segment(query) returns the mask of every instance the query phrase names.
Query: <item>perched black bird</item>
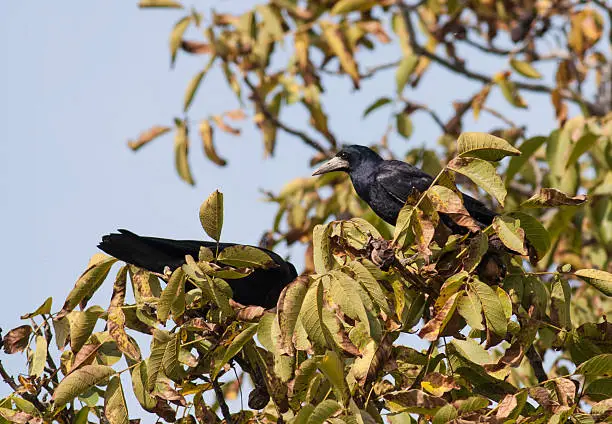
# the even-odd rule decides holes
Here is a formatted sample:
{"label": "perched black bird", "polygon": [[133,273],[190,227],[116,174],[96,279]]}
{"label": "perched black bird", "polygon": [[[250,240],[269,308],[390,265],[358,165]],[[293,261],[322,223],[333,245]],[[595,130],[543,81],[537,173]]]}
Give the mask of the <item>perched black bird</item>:
{"label": "perched black bird", "polygon": [[[118,233],[109,234],[104,236],[98,246],[101,250],[118,259],[141,268],[158,273],[163,273],[166,266],[173,270],[185,264],[185,256],[190,255],[197,260],[199,253],[200,247],[206,247],[212,250],[216,248],[217,243],[213,242],[190,240],[175,240],[151,237],[142,237],[127,230],[120,229]],[[233,299],[240,304],[261,306],[267,309],[274,307],[283,288],[298,276],[294,265],[284,260],[277,254],[269,250],[256,247],[269,255],[279,267],[264,269],[256,269],[248,276],[238,279],[227,280],[233,292]],[[219,243],[220,252],[228,247],[236,245],[235,243]]]}
{"label": "perched black bird", "polygon": [[[414,190],[420,194],[428,189],[434,178],[418,168],[405,162],[394,160],[384,160],[375,152],[366,146],[356,145],[346,146],[331,159],[315,171],[312,175],[319,175],[334,171],[343,171],[348,173],[357,193],[372,209],[377,215],[390,224],[395,225],[401,208]],[[490,225],[497,214],[486,207],[482,202],[467,195],[463,194],[463,200],[465,208],[474,219],[484,226]],[[454,232],[465,233],[466,229],[457,225],[447,216],[441,214],[442,221]]]}

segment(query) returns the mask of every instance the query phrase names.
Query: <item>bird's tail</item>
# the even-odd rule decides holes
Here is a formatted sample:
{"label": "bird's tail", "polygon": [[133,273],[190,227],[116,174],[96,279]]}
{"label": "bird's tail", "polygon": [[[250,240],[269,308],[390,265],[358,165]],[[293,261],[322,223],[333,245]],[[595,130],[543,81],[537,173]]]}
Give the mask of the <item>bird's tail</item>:
{"label": "bird's tail", "polygon": [[142,237],[127,230],[120,229],[118,233],[114,233],[103,236],[102,241],[97,245],[101,250],[114,257],[130,264],[158,273],[163,273],[165,267],[168,266],[172,270],[179,267],[185,263],[185,255],[188,254],[197,257],[200,247],[203,243],[187,240],[172,240],[150,237]]}

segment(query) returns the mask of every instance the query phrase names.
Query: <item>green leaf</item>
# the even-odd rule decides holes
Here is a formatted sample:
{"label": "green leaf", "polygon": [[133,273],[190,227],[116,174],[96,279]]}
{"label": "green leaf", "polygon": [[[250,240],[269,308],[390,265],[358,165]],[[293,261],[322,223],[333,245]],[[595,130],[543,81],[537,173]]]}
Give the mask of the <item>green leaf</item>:
{"label": "green leaf", "polygon": [[103,254],[94,254],[90,260],[88,267],[78,279],[74,287],[69,294],[59,314],[53,319],[59,320],[70,312],[86,298],[89,298],[101,285],[108,274],[110,269],[117,259]]}
{"label": "green leaf", "polygon": [[358,320],[370,331],[368,317],[362,297],[359,292],[363,290],[357,282],[347,275],[341,272],[334,272],[330,275],[331,279],[330,295],[334,302],[339,305],[343,313],[353,319]]}
{"label": "green leaf", "polygon": [[329,224],[325,225],[318,225],[313,228],[313,256],[315,271],[319,274],[323,274],[332,269],[334,261],[331,251],[330,242],[330,237],[332,229],[332,225]]}
{"label": "green leaf", "polygon": [[567,161],[566,168],[576,163],[582,155],[593,147],[599,138],[599,135],[592,133],[587,133],[580,138],[575,144],[573,144],[571,152]]}
{"label": "green leaf", "polygon": [[211,377],[216,378],[224,364],[228,363],[235,355],[241,351],[245,344],[252,340],[257,331],[257,324],[247,324],[240,334],[235,337],[225,351],[223,355],[221,360],[216,362],[214,369],[211,372]]}
{"label": "green leaf", "polygon": [[102,383],[115,372],[112,368],[104,365],[86,365],[70,374],[62,380],[55,390],[52,398],[56,407],[60,407],[69,402],[76,397],[82,394],[91,388]]}
{"label": "green leaf", "polygon": [[406,139],[411,137],[413,131],[413,127],[412,122],[410,116],[406,113],[401,112],[396,115],[396,124],[398,133]]}
{"label": "green leaf", "polygon": [[171,0],[140,0],[139,5],[140,8],[183,8],[182,4],[179,2]]}
{"label": "green leaf", "polygon": [[396,222],[393,239],[393,243],[405,247],[410,243],[413,238],[411,230],[411,222],[415,214],[416,216],[414,207],[410,205],[404,205],[400,211]]}
{"label": "green leaf", "polygon": [[73,311],[68,317],[70,325],[70,341],[71,349],[74,353],[78,352],[90,336],[96,324],[98,319],[104,312],[100,306],[93,306],[84,311]]}
{"label": "green leaf", "polygon": [[41,335],[36,335],[36,345],[34,354],[30,364],[29,371],[29,375],[32,376],[39,377],[43,374],[48,350],[47,341],[45,337]]}
{"label": "green leaf", "polygon": [[191,185],[196,184],[192,176],[188,160],[189,143],[188,130],[185,121],[175,120],[176,128],[175,133],[174,144],[175,166],[177,173],[182,180]]}
{"label": "green leaf", "polygon": [[355,88],[359,88],[359,83],[360,79],[358,67],[352,52],[341,32],[338,24],[327,21],[319,21],[323,31],[323,35],[332,52],[338,57],[342,68],[351,78]]}
{"label": "green leaf", "polygon": [[411,54],[402,58],[402,59],[396,71],[396,89],[397,93],[401,93],[403,90],[411,75],[415,70],[419,60],[419,57],[413,54]]}
{"label": "green leaf", "polygon": [[589,375],[601,377],[606,376],[612,376],[612,354],[610,353],[597,355],[586,361],[577,367],[575,374],[588,376]]}
{"label": "green leaf", "polygon": [[592,269],[582,269],[576,271],[575,275],[579,277],[600,291],[608,296],[612,296],[612,274],[605,271]]}
{"label": "green leaf", "polygon": [[546,229],[537,218],[522,212],[513,212],[507,215],[520,221],[519,225],[524,230],[525,236],[529,242],[537,251],[540,258],[544,256],[548,251],[551,245],[550,235]]}
{"label": "green leaf", "polygon": [[386,97],[382,97],[380,98],[379,98],[365,109],[363,116],[364,118],[370,114],[370,113],[379,108],[392,102],[391,98]]}
{"label": "green leaf", "polygon": [[201,71],[196,74],[190,81],[187,87],[184,98],[184,104],[183,111],[187,112],[203,79],[206,75],[214,63],[215,57],[213,56],[209,61],[205,68]]}
{"label": "green leaf", "polygon": [[180,336],[176,333],[172,335],[170,340],[166,343],[164,353],[161,362],[164,374],[175,381],[180,381],[180,379],[183,375],[183,369],[179,361],[180,343]]}
{"label": "green leaf", "polygon": [[166,331],[154,329],[153,338],[151,348],[151,352],[150,356],[147,360],[147,390],[151,391],[154,389],[160,370],[162,370],[162,363],[167,344],[172,340],[172,336]]}
{"label": "green leaf", "polygon": [[469,178],[481,188],[497,199],[503,207],[504,201],[507,193],[503,183],[500,177],[496,173],[495,167],[488,162],[478,158],[467,158],[459,157],[452,160],[447,166],[450,169],[464,175]]}
{"label": "green leaf", "polygon": [[534,68],[530,63],[512,58],[510,61],[510,65],[515,71],[524,76],[528,78],[537,79],[541,79],[542,77],[541,73]]}
{"label": "green leaf", "polygon": [[510,249],[523,255],[527,255],[527,250],[524,244],[525,234],[524,230],[520,227],[520,220],[512,218],[508,216],[496,216],[493,221],[492,225],[495,231],[504,245]]}
{"label": "green leaf", "polygon": [[586,388],[585,393],[589,398],[595,401],[602,401],[606,399],[612,399],[612,378],[600,378],[589,383]]}
{"label": "green leaf", "polygon": [[377,3],[372,0],[339,0],[333,7],[330,14],[335,15],[346,14],[355,11],[364,11],[372,8]]}
{"label": "green leaf", "polygon": [[386,296],[378,281],[362,263],[358,261],[351,261],[345,267],[353,274],[353,278],[362,285],[376,305],[386,314],[389,315],[390,311]]}
{"label": "green leaf", "polygon": [[520,156],[521,152],[505,140],[501,138],[485,133],[471,132],[461,133],[457,142],[458,146],[458,155],[461,157],[474,157],[489,161],[498,161],[506,156]]}
{"label": "green leaf", "polygon": [[338,412],[342,409],[342,405],[335,400],[327,399],[318,404],[313,411],[308,420],[308,424],[322,424],[329,418]]}
{"label": "green leaf", "polygon": [[322,299],[319,299],[319,292],[321,292],[321,298],[322,296],[322,290],[318,290],[322,283],[319,280],[310,286],[305,296],[300,312],[300,319],[310,341],[321,350],[321,348],[327,346],[327,342],[322,325],[322,321],[318,303],[322,303]]}
{"label": "green leaf", "polygon": [[532,156],[548,139],[542,136],[538,136],[525,140],[518,149],[522,154],[519,156],[511,157],[505,175],[505,180],[507,184],[516,174],[516,173],[520,171],[524,165]]}
{"label": "green leaf", "polygon": [[320,361],[318,367],[330,383],[336,396],[336,398],[344,403],[349,398],[349,390],[344,377],[344,369],[342,360],[335,351],[328,351]]}
{"label": "green leaf", "polygon": [[129,419],[128,411],[120,376],[115,376],[111,378],[104,395],[105,399],[104,406],[104,415],[110,424],[129,424],[130,420]]}
{"label": "green leaf", "polygon": [[184,293],[185,291],[184,286],[186,277],[182,268],[176,268],[172,274],[166,286],[161,295],[157,308],[157,317],[159,321],[165,324],[168,318],[174,304],[181,301],[181,299],[184,305]]}
{"label": "green leaf", "polygon": [[223,224],[223,194],[216,189],[201,205],[199,215],[202,226],[206,233],[212,238],[217,241],[219,241]]}
{"label": "green leaf", "polygon": [[23,319],[27,319],[40,315],[50,314],[51,309],[52,305],[52,297],[48,297],[43,304],[38,307],[35,311],[24,315],[19,318]]}
{"label": "green leaf", "polygon": [[459,412],[462,413],[473,412],[485,408],[490,404],[489,400],[481,396],[473,396],[463,400],[459,400]]}
{"label": "green leaf", "polygon": [[507,321],[504,310],[499,298],[494,290],[489,286],[482,282],[476,280],[470,283],[470,286],[479,299],[483,308],[487,327],[492,332],[501,337],[505,337],[507,330]]}
{"label": "green leaf", "polygon": [[460,297],[457,303],[457,309],[459,313],[466,321],[470,327],[476,330],[484,330],[485,328],[483,322],[482,312],[483,310],[479,299],[472,291],[467,291],[464,295]]}
{"label": "green leaf", "polygon": [[279,326],[281,332],[280,347],[284,353],[291,354],[294,352],[293,339],[295,329],[299,318],[299,314],[304,300],[308,290],[308,278],[298,278],[291,283],[282,291],[278,301],[277,313]]}
{"label": "green leaf", "polygon": [[131,376],[133,392],[136,398],[140,404],[145,410],[149,411],[155,407],[157,403],[155,397],[151,396],[147,389],[148,379],[147,361],[140,361],[131,371]]}
{"label": "green leaf", "polygon": [[433,418],[432,424],[446,424],[451,422],[458,417],[457,411],[453,405],[447,404],[439,409],[436,413]]}
{"label": "green leaf", "polygon": [[306,404],[300,407],[298,412],[294,419],[289,423],[291,424],[309,424],[309,419],[313,412],[315,407],[311,404]]}
{"label": "green leaf", "polygon": [[[492,359],[488,353],[484,348],[471,338],[467,338],[466,340],[461,340],[455,339],[450,342],[454,347],[459,355],[465,359],[471,362],[479,365],[483,365],[488,364],[493,362]],[[497,299],[497,296],[494,297]]]}
{"label": "green leaf", "polygon": [[234,245],[226,248],[218,254],[217,260],[221,263],[239,268],[261,268],[266,269],[275,267],[279,267],[270,256],[265,251],[251,246],[239,245]]}
{"label": "green leaf", "polygon": [[193,18],[191,15],[188,15],[179,20],[175,25],[173,29],[170,34],[169,44],[171,56],[171,67],[173,67],[175,62],[177,53],[181,45],[183,35],[189,26]]}
{"label": "green leaf", "polygon": [[546,207],[569,206],[575,206],[583,204],[587,201],[587,196],[585,195],[570,196],[554,188],[542,188],[540,191],[519,205],[523,208],[537,208]]}

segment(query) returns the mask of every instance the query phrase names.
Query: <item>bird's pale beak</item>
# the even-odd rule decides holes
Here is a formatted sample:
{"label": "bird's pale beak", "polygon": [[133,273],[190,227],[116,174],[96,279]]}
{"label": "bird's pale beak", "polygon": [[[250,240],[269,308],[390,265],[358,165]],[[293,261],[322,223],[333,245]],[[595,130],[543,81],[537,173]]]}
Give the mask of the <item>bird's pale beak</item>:
{"label": "bird's pale beak", "polygon": [[312,176],[316,176],[335,171],[348,171],[349,167],[349,161],[345,160],[338,157],[334,157],[313,172]]}

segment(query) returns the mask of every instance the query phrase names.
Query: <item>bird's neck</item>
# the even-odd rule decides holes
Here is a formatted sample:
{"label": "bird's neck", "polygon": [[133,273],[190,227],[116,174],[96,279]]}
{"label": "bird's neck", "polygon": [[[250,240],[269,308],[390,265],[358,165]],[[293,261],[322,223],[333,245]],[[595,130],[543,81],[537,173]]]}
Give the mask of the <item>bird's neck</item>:
{"label": "bird's neck", "polygon": [[370,188],[372,187],[372,183],[375,178],[376,166],[368,166],[366,167],[361,167],[349,173],[353,185],[358,195],[366,202],[370,200]]}

